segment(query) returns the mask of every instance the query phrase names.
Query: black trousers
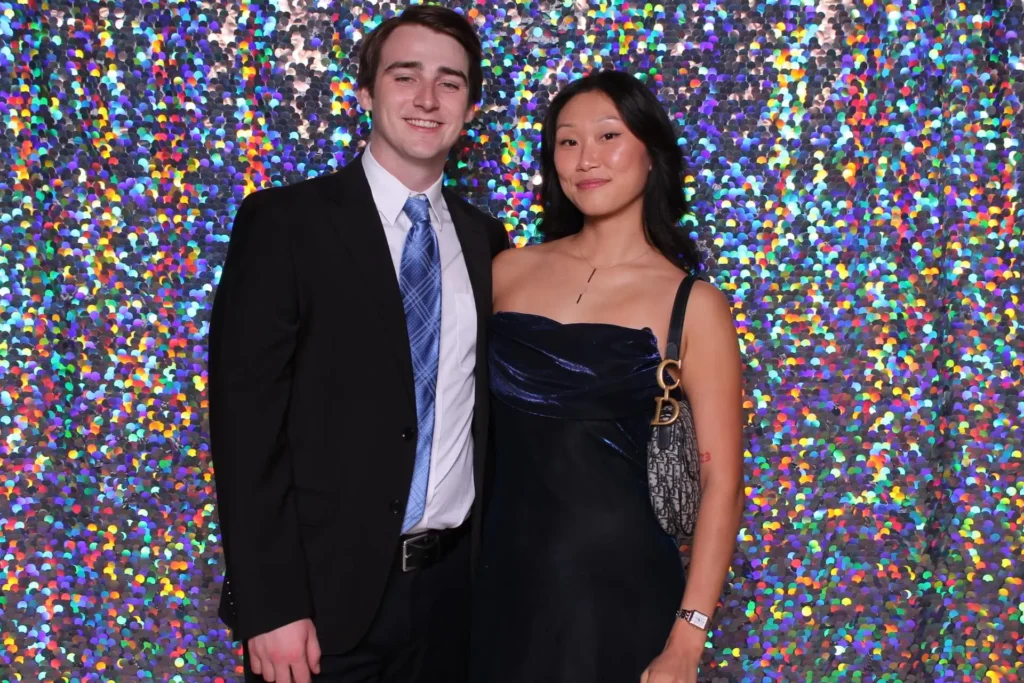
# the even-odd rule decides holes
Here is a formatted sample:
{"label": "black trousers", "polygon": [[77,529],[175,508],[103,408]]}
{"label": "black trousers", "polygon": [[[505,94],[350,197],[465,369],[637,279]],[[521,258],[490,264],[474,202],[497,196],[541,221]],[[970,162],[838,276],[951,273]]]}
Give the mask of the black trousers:
{"label": "black trousers", "polygon": [[[376,615],[367,633],[354,649],[343,654],[322,654],[321,673],[312,677],[316,683],[465,683],[468,677],[470,600],[470,535],[466,533],[446,557],[428,568],[405,573],[397,566],[393,567]],[[262,683],[263,678],[252,673],[245,657],[246,683]]]}

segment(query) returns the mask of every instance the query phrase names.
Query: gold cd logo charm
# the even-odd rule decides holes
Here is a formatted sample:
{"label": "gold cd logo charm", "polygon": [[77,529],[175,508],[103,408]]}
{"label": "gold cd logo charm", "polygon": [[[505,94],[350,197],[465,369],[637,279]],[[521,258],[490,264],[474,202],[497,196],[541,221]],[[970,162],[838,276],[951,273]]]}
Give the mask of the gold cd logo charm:
{"label": "gold cd logo charm", "polygon": [[[680,361],[673,359],[665,359],[659,365],[657,371],[657,380],[659,385],[663,390],[663,396],[655,398],[656,406],[655,416],[651,423],[654,426],[665,426],[670,425],[676,421],[680,414],[680,407],[678,401],[670,396],[670,392],[679,387],[681,382],[680,378],[674,378],[671,384],[665,383],[665,374],[669,367],[675,367],[678,372],[681,368]],[[663,408],[666,402],[671,406],[671,415],[667,418],[662,418]]]}

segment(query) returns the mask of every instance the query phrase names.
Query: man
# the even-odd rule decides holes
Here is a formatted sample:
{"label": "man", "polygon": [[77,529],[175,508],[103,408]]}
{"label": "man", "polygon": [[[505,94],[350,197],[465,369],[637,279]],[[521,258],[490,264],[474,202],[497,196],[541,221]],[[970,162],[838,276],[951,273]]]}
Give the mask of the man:
{"label": "man", "polygon": [[245,644],[246,680],[305,683],[313,673],[322,681],[457,682],[465,678],[471,548],[478,542],[486,448],[488,395],[484,335],[491,304],[491,258],[509,244],[503,226],[442,187],[442,172],[448,154],[481,97],[481,43],[463,17],[442,7],[416,6],[381,24],[362,44],[357,85],[360,105],[372,113],[373,125],[367,152],[336,174],[249,195],[238,211],[211,321],[210,346],[211,438],[227,569],[219,614]]}

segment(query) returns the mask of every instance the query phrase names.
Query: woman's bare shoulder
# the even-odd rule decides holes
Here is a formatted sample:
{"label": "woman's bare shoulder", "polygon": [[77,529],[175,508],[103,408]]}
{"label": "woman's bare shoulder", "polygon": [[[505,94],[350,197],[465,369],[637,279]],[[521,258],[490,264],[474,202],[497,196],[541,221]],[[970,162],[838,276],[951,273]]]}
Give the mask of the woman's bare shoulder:
{"label": "woman's bare shoulder", "polygon": [[535,273],[542,269],[544,264],[554,252],[551,247],[551,243],[541,243],[505,250],[498,254],[492,263],[493,293],[496,301],[505,293],[516,289],[519,283],[529,280]]}
{"label": "woman's bare shoulder", "polygon": [[735,335],[733,312],[731,299],[714,284],[704,280],[699,280],[694,283],[687,305],[687,321],[692,320],[697,323],[692,326],[686,324],[686,328],[703,330],[705,334],[723,334],[731,336]]}
{"label": "woman's bare shoulder", "polygon": [[722,310],[731,311],[731,307],[729,299],[725,293],[712,283],[706,280],[701,279],[694,282],[691,292],[691,305],[694,305],[696,310],[700,310],[706,313],[722,312]]}
{"label": "woman's bare shoulder", "polygon": [[537,266],[546,258],[557,252],[554,241],[549,243],[529,244],[521,247],[504,250],[495,257],[492,267],[495,278],[516,274]]}

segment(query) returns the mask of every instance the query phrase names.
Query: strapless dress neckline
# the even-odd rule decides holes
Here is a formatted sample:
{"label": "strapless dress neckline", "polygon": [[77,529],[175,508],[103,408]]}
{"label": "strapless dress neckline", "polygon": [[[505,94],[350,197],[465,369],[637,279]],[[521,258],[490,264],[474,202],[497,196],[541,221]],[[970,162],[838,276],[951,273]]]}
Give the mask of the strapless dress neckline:
{"label": "strapless dress neckline", "polygon": [[652,329],[648,327],[639,328],[612,323],[596,321],[573,321],[565,322],[540,314],[519,311],[501,310],[493,313],[492,317],[510,316],[515,317],[531,318],[538,321],[545,322],[557,327],[590,327],[611,328],[640,334],[649,337],[657,348],[657,338]]}

